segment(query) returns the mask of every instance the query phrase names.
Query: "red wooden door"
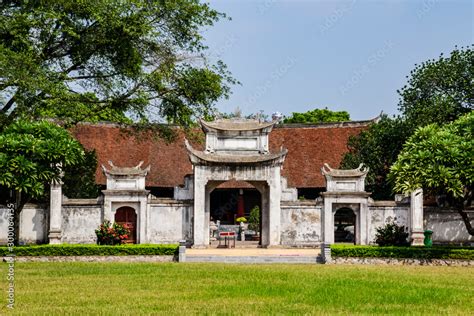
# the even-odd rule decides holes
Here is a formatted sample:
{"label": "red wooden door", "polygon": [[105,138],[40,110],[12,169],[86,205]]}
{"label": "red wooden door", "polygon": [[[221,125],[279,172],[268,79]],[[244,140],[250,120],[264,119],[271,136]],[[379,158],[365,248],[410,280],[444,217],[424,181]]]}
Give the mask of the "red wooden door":
{"label": "red wooden door", "polygon": [[136,236],[137,220],[137,216],[134,209],[130,207],[121,207],[116,211],[115,216],[115,222],[122,225],[126,225],[130,231],[128,238],[123,242],[126,243],[136,243]]}

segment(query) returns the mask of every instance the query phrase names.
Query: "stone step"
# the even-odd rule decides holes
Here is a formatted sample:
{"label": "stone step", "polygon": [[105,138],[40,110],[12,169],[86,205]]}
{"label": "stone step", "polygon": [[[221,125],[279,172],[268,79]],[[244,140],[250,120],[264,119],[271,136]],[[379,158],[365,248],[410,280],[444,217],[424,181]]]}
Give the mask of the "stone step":
{"label": "stone step", "polygon": [[283,263],[308,264],[312,264],[321,263],[322,261],[320,256],[256,256],[230,256],[208,255],[186,255],[186,262],[199,262],[204,263],[208,262],[221,263],[231,263],[254,264]]}

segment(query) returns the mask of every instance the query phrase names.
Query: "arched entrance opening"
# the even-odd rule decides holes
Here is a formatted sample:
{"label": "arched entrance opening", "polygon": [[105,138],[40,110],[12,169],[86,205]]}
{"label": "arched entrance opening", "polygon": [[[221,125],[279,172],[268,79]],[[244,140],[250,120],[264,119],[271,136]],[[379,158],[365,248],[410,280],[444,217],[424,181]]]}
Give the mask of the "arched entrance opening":
{"label": "arched entrance opening", "polygon": [[[211,247],[222,245],[221,233],[235,232],[236,247],[257,247],[261,245],[264,221],[263,217],[268,211],[262,203],[262,192],[249,182],[231,180],[229,181],[214,184],[215,188],[210,190],[209,197],[209,215],[210,243]],[[241,225],[240,220],[245,217],[245,220]],[[264,186],[262,183],[259,187]]]}
{"label": "arched entrance opening", "polygon": [[116,210],[114,221],[117,223],[126,226],[131,231],[124,243],[128,243],[133,244],[137,242],[137,215],[134,208],[126,206],[125,207],[121,207]]}
{"label": "arched entrance opening", "polygon": [[339,243],[356,243],[356,217],[355,213],[352,209],[347,207],[344,207],[337,210],[334,215],[334,242]]}

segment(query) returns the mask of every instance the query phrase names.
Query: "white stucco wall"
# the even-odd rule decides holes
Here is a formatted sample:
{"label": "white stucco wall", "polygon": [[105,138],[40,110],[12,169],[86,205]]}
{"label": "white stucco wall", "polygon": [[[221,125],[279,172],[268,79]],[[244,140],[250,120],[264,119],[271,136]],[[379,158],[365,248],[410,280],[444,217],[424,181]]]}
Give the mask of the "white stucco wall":
{"label": "white stucco wall", "polygon": [[[424,227],[433,231],[432,237],[434,242],[443,243],[457,243],[474,242],[474,237],[467,232],[465,225],[460,216],[455,210],[434,208],[432,207],[424,207]],[[471,220],[471,224],[474,225],[474,212],[470,212],[469,217]]]}
{"label": "white stucco wall", "polygon": [[84,204],[86,205],[74,204],[76,205],[63,205],[62,210],[62,222],[61,226],[62,234],[61,243],[71,243],[94,244],[96,243],[96,239],[95,230],[98,228],[102,221],[102,209],[100,204]]}
{"label": "white stucco wall", "polygon": [[[21,213],[20,218],[20,243],[29,244],[36,244],[47,243],[47,237],[49,226],[49,222],[48,211],[44,205],[26,204]],[[8,225],[7,214],[7,209],[2,206],[0,209],[0,244],[6,244],[7,242]]]}
{"label": "white stucco wall", "polygon": [[192,204],[171,199],[155,199],[150,202],[148,216],[148,230],[147,235],[149,243],[177,243],[181,240],[192,240],[192,235],[191,231],[192,227],[191,221],[192,213]]}
{"label": "white stucco wall", "polygon": [[27,204],[24,208],[21,213],[20,220],[20,243],[31,244],[43,243],[47,242],[47,237],[49,226],[49,218],[48,213],[45,208],[40,206],[31,204]]}
{"label": "white stucco wall", "polygon": [[304,246],[319,245],[322,240],[321,223],[321,215],[322,207],[321,205],[317,205],[315,201],[295,201],[291,202],[284,202],[281,206],[281,244],[289,246]]}
{"label": "white stucco wall", "polygon": [[375,240],[376,228],[384,226],[387,222],[387,221],[395,219],[398,225],[409,226],[409,210],[410,206],[405,204],[399,205],[395,204],[394,202],[388,201],[385,203],[382,201],[375,204],[377,205],[369,205],[369,234],[368,239],[370,244],[374,244]]}
{"label": "white stucco wall", "polygon": [[0,206],[0,245],[3,245],[7,243],[8,225],[8,215],[6,206],[2,206],[4,205]]}

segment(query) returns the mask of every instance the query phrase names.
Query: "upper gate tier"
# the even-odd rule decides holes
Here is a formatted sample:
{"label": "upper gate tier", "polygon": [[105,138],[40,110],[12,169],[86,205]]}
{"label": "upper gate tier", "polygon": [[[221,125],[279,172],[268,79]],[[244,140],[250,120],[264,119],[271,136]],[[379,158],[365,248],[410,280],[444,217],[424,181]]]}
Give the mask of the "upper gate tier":
{"label": "upper gate tier", "polygon": [[251,155],[269,153],[268,136],[276,122],[261,122],[257,120],[237,119],[220,119],[212,122],[207,122],[200,120],[201,126],[206,136],[206,142],[205,153],[213,153],[237,155]]}
{"label": "upper gate tier", "polygon": [[282,148],[276,153],[270,153],[268,143],[268,135],[276,122],[261,122],[256,120],[230,119],[222,119],[211,122],[200,121],[203,130],[206,135],[206,146],[204,151],[196,151],[186,140],[185,142],[192,165],[258,165],[281,165],[286,157],[287,151]]}

